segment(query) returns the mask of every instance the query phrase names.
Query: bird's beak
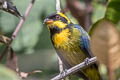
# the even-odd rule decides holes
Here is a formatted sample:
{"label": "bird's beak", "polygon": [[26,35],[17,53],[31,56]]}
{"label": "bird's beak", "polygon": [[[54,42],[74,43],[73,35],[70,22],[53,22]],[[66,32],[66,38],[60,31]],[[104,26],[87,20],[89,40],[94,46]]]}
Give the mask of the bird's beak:
{"label": "bird's beak", "polygon": [[17,17],[22,17],[22,16],[17,9],[16,6],[15,6],[10,2],[4,1],[2,8],[3,10],[12,14]]}
{"label": "bird's beak", "polygon": [[54,22],[52,19],[50,19],[46,18],[43,23],[44,24],[50,24]]}

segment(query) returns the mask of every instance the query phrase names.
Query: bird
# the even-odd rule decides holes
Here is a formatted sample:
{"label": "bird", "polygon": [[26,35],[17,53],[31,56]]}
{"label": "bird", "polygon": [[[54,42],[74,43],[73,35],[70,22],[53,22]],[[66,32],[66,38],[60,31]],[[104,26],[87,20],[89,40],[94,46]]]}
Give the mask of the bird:
{"label": "bird", "polygon": [[19,11],[18,11],[16,7],[12,2],[11,0],[0,0],[0,9],[13,15],[17,17],[22,17],[22,16]]}
{"label": "bird", "polygon": [[[84,61],[88,58],[92,58],[93,56],[90,46],[90,38],[88,34],[82,27],[77,24],[73,24],[69,18],[63,13],[62,12],[58,12],[53,14],[52,14],[48,16],[44,19],[44,24],[46,24],[49,32],[50,34],[50,38],[54,48],[55,48],[56,51],[58,55],[62,61],[66,69],[68,69],[78,64],[79,64]],[[97,63],[92,64],[94,65],[89,65],[86,67],[77,72],[76,75],[83,78],[85,80],[102,80],[102,76],[101,78],[100,74],[98,70],[98,66]]]}

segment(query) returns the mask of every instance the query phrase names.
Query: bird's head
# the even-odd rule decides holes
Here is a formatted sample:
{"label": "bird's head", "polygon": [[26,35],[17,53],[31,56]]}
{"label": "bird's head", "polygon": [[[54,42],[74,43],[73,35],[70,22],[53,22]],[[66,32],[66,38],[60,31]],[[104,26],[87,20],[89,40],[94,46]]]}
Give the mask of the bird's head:
{"label": "bird's head", "polygon": [[62,30],[66,28],[68,24],[72,23],[71,22],[67,16],[60,12],[58,13],[57,13],[50,15],[49,16],[45,18],[44,22],[47,26],[50,31],[50,32],[54,33],[58,33]]}

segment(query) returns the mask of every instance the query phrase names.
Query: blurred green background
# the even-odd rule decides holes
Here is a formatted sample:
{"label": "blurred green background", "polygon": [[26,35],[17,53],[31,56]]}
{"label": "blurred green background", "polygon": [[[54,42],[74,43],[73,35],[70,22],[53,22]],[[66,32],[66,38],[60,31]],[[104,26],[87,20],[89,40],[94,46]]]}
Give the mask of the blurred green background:
{"label": "blurred green background", "polygon": [[[30,76],[27,80],[48,80],[53,77],[59,73],[57,56],[55,50],[54,50],[49,37],[49,33],[46,26],[44,24],[43,26],[43,21],[46,16],[52,13],[55,13],[56,11],[55,4],[55,0],[36,0],[35,5],[34,5],[30,14],[24,24],[22,28],[14,41],[13,40],[12,46],[15,52],[17,53],[19,66],[21,71],[28,72],[30,72],[34,70],[39,70],[43,71],[41,73]],[[2,33],[10,37],[19,21],[19,19],[10,14],[6,13],[7,12],[0,11],[0,29]],[[105,9],[104,4],[105,0],[93,0],[92,3],[93,8],[92,21],[94,23],[99,19],[103,17],[105,12]],[[21,13],[22,14],[24,14],[25,11],[30,1],[31,0],[13,0],[14,4],[16,4],[18,9]],[[67,14],[70,19],[71,17],[72,22],[77,23],[77,20],[74,18],[72,16],[68,10]],[[62,4],[63,9],[64,8],[66,4],[65,1],[66,0],[61,0]],[[79,0],[82,1],[84,5],[84,0]]]}

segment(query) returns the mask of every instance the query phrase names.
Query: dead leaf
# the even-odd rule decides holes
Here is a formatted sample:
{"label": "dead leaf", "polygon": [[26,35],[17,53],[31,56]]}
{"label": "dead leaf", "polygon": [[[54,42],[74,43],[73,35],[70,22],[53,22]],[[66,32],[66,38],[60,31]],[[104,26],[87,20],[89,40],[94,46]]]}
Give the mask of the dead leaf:
{"label": "dead leaf", "polygon": [[8,54],[6,62],[6,66],[17,73],[20,77],[22,79],[24,79],[33,74],[42,72],[43,71],[37,70],[30,72],[21,72],[19,69],[17,59],[18,61],[16,54],[11,47],[9,47],[8,52]]}
{"label": "dead leaf", "polygon": [[8,52],[8,54],[6,62],[6,66],[11,69],[17,72],[18,71],[19,71],[17,60],[17,58],[16,54],[13,50],[13,49],[9,47]]}
{"label": "dead leaf", "polygon": [[20,72],[19,74],[22,79],[24,79],[33,74],[37,73],[41,73],[43,71],[37,70],[31,72],[25,73],[27,72]]}
{"label": "dead leaf", "polygon": [[5,44],[9,44],[11,40],[11,39],[6,36],[2,35],[0,35],[0,42]]}
{"label": "dead leaf", "polygon": [[95,29],[93,31],[91,35],[91,47],[94,55],[98,57],[96,58],[100,61],[99,62],[103,63],[108,66],[109,65],[111,66],[113,70],[119,67],[120,67],[120,57],[119,59],[120,55],[120,32],[117,30],[116,25],[115,25],[109,21],[105,20],[103,20],[101,21],[95,25]]}

